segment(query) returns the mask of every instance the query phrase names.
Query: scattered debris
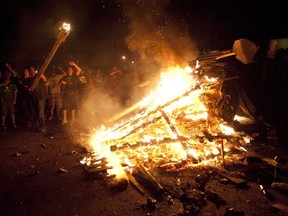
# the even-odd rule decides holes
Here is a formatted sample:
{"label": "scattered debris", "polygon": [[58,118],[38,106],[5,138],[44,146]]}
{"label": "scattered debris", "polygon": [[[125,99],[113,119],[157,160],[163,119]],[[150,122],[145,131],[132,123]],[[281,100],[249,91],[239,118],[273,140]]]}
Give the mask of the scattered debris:
{"label": "scattered debris", "polygon": [[153,198],[149,197],[148,199],[147,197],[147,206],[149,209],[150,210],[155,210],[156,208],[157,200]]}
{"label": "scattered debris", "polygon": [[38,175],[40,172],[41,171],[36,171],[28,174],[29,177]]}
{"label": "scattered debris", "polygon": [[287,183],[279,182],[273,182],[271,185],[272,188],[279,191],[279,192],[288,193],[288,185]]}
{"label": "scattered debris", "polygon": [[279,210],[286,215],[288,214],[288,206],[280,203],[275,204],[271,205],[273,207]]}
{"label": "scattered debris", "polygon": [[216,206],[225,205],[227,204],[225,200],[216,193],[210,190],[208,190],[205,192],[206,198],[206,199],[214,203]]}
{"label": "scattered debris", "polygon": [[162,185],[156,180],[148,170],[149,169],[145,168],[138,160],[138,166],[137,166],[139,169],[144,175],[147,179],[148,180],[153,184],[151,185],[154,185],[158,191],[163,191],[164,189]]}
{"label": "scattered debris", "polygon": [[260,189],[263,194],[266,198],[269,198],[267,199],[273,201],[274,199],[271,193],[267,191],[265,187],[262,185],[260,185]]}
{"label": "scattered debris", "polygon": [[182,203],[186,203],[195,205],[199,208],[201,208],[205,205],[206,205],[205,193],[201,191],[194,189],[189,190],[185,191],[183,195],[182,195],[180,199]]}
{"label": "scattered debris", "polygon": [[199,173],[195,179],[196,182],[198,183],[197,188],[202,191],[204,191],[206,183],[208,182],[211,176],[212,172],[208,172],[210,173],[206,173],[202,175],[200,174]]}
{"label": "scattered debris", "polygon": [[40,144],[42,148],[46,149],[47,148],[45,144],[43,143]]}
{"label": "scattered debris", "polygon": [[67,173],[69,171],[63,168],[60,168],[58,171],[58,173]]}
{"label": "scattered debris", "polygon": [[167,201],[169,205],[173,205],[174,204],[174,200],[173,199],[169,194],[166,198]]}
{"label": "scattered debris", "polygon": [[224,216],[244,216],[244,212],[242,211],[237,211],[232,208],[231,208],[227,210],[226,211],[224,214]]}
{"label": "scattered debris", "polygon": [[196,216],[200,214],[201,212],[201,211],[197,206],[192,203],[183,203],[183,212],[178,215],[181,216],[192,216],[190,215]]}
{"label": "scattered debris", "polygon": [[225,174],[221,174],[221,175],[234,184],[238,186],[245,186],[247,185],[247,181],[243,179],[242,178],[229,176]]}
{"label": "scattered debris", "polygon": [[126,175],[128,176],[129,180],[129,182],[131,182],[141,194],[145,194],[144,188],[141,186],[131,173],[127,170],[126,171]]}
{"label": "scattered debris", "polygon": [[113,180],[109,182],[107,180],[106,183],[111,187],[109,188],[113,191],[120,192],[126,190],[128,187],[128,183],[127,179],[122,178],[119,180],[114,178]]}

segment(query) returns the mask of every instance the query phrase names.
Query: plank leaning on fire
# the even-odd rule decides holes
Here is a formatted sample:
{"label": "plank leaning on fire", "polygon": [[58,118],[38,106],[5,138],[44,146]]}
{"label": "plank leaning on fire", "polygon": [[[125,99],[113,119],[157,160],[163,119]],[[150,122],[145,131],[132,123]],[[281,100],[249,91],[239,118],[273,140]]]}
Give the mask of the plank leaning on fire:
{"label": "plank leaning on fire", "polygon": [[57,39],[49,54],[45,60],[44,64],[41,67],[39,73],[38,72],[33,82],[29,88],[29,92],[33,92],[38,83],[43,76],[44,73],[51,60],[59,47],[66,39],[69,34],[70,30],[70,24],[64,23],[63,23],[59,30],[59,32],[57,36]]}

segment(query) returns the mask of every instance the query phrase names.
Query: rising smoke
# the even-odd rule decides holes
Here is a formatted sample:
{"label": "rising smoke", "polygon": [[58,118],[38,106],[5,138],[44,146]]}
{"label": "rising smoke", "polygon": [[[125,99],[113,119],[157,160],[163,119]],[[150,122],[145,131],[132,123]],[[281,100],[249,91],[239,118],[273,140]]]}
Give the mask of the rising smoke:
{"label": "rising smoke", "polygon": [[194,60],[197,55],[197,50],[191,40],[187,31],[187,28],[181,16],[176,17],[175,15],[172,17],[171,13],[168,13],[169,0],[163,0],[159,1],[155,0],[119,0],[124,6],[124,13],[129,23],[129,33],[125,39],[125,41],[131,51],[138,53],[141,64],[146,66],[146,71],[152,71],[156,69],[164,70],[170,66],[174,66],[178,65],[183,67],[188,65],[190,61]]}
{"label": "rising smoke", "polygon": [[[185,24],[181,16],[176,17],[169,14],[167,8],[169,5],[169,0],[163,0],[159,1],[153,0],[117,0],[123,6],[124,12],[124,19],[129,23],[129,33],[125,38],[125,42],[131,52],[138,54],[138,61],[130,69],[130,76],[138,77],[137,82],[133,83],[134,87],[134,91],[129,91],[130,105],[132,105],[144,97],[153,87],[152,81],[156,76],[158,78],[160,73],[169,67],[178,65],[184,67],[194,60],[198,53],[196,47],[192,42],[187,31]],[[106,94],[102,94],[98,92],[96,97],[98,102],[95,105],[95,100],[88,100],[85,106],[85,113],[95,113],[95,119],[90,116],[82,117],[85,123],[92,124],[91,118],[98,124],[110,118],[114,114],[123,110],[127,105],[124,107]],[[148,80],[149,85],[144,88],[137,88]]]}

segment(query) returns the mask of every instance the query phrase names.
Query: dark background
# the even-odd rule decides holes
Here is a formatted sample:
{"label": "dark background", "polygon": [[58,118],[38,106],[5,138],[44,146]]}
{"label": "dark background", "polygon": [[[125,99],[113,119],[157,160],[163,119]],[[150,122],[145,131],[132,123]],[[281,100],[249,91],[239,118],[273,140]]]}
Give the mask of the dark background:
{"label": "dark background", "polygon": [[14,67],[30,65],[38,66],[42,64],[55,42],[58,29],[62,22],[71,22],[72,30],[67,39],[54,56],[53,61],[63,63],[72,60],[77,60],[83,64],[96,66],[103,65],[111,65],[118,61],[122,55],[135,55],[124,40],[129,33],[129,25],[133,16],[143,10],[161,18],[163,23],[150,22],[155,24],[156,28],[173,23],[177,25],[185,25],[190,38],[194,41],[200,52],[205,51],[231,49],[234,40],[241,38],[247,38],[258,44],[271,38],[282,38],[288,36],[288,30],[286,22],[284,1],[252,1],[244,0],[235,1],[219,0],[215,1],[205,0],[169,0],[158,1],[150,0],[146,1],[122,0],[61,0],[57,1],[51,0],[44,1],[40,0],[6,0],[1,2],[0,25],[1,30],[0,43],[0,61],[2,65],[8,62],[16,66]]}

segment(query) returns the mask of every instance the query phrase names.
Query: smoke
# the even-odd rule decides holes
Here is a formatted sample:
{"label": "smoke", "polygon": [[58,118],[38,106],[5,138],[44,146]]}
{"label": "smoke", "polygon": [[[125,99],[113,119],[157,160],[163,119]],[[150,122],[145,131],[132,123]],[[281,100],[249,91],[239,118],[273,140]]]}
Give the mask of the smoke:
{"label": "smoke", "polygon": [[81,107],[79,107],[77,119],[78,119],[78,125],[82,128],[87,128],[91,129],[96,127],[96,128],[101,125],[106,125],[106,127],[109,123],[109,119],[114,115],[120,112],[123,108],[117,100],[117,98],[113,97],[106,92],[106,91],[99,89],[93,89],[87,96],[87,97],[81,105]]}
{"label": "smoke", "polygon": [[129,21],[129,34],[126,36],[125,41],[131,51],[138,53],[142,65],[145,65],[148,71],[158,68],[162,70],[168,67],[177,65],[182,66],[187,66],[190,61],[194,60],[198,52],[196,48],[193,44],[190,38],[185,24],[180,16],[177,17],[168,12],[169,0],[163,0],[159,1],[153,0],[119,0],[123,3],[125,16]]}
{"label": "smoke", "polygon": [[185,24],[181,16],[175,16],[175,13],[170,13],[168,9],[170,1],[166,0],[157,1],[151,0],[118,0],[124,9],[124,18],[128,23],[129,31],[125,38],[125,42],[131,52],[135,53],[138,58],[132,66],[129,66],[128,70],[123,73],[130,79],[124,82],[133,86],[127,93],[130,99],[129,103],[124,106],[105,92],[99,91],[95,93],[91,94],[91,96],[81,108],[84,114],[79,113],[79,119],[81,119],[81,124],[86,128],[90,128],[96,125],[106,124],[109,119],[118,114],[129,107],[131,107],[146,96],[148,92],[155,87],[155,84],[158,83],[159,73],[171,66],[179,66],[183,67],[189,65],[189,62],[194,60],[198,53],[196,47],[192,42],[190,38]]}

